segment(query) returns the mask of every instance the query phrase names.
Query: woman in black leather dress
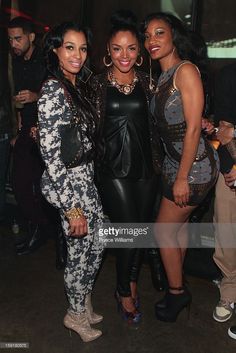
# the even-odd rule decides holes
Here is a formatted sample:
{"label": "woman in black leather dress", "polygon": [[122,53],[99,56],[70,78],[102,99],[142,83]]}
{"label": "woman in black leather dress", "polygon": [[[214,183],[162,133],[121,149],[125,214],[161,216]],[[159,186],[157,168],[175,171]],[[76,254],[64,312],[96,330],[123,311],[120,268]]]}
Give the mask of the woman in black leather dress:
{"label": "woman in black leather dress", "polygon": [[[104,63],[108,68],[105,72],[96,76],[92,81],[93,95],[92,99],[100,116],[99,125],[99,143],[98,170],[99,180],[98,185],[104,209],[112,223],[127,223],[150,222],[160,184],[159,178],[160,168],[160,147],[157,135],[153,134],[154,128],[148,110],[151,93],[149,87],[149,76],[136,69],[143,62],[140,53],[139,34],[134,21],[133,14],[129,12],[119,11],[111,18],[112,25],[107,46],[107,54],[104,58]],[[122,248],[116,249],[117,261],[117,292],[116,296],[124,319],[131,323],[138,323],[141,316],[138,310],[136,285],[143,249]]]}

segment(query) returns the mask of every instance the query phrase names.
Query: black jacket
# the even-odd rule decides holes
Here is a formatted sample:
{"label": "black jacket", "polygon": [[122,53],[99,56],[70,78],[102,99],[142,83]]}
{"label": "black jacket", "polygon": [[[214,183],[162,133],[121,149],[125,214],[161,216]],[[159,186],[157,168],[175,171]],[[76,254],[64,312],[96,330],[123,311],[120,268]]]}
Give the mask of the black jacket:
{"label": "black jacket", "polygon": [[[106,100],[107,78],[107,71],[104,72],[93,77],[90,84],[89,96],[95,108],[98,115],[98,140],[101,137],[99,133],[101,133],[104,119],[105,115],[106,105]],[[162,144],[156,129],[156,124],[154,119],[150,113],[149,115],[149,128],[150,138],[152,153],[153,166],[156,173],[159,174],[161,173],[162,164],[164,155],[163,152]],[[141,71],[136,71],[137,75],[146,95],[147,102],[148,106],[152,97],[152,93],[149,88],[149,75]]]}
{"label": "black jacket", "polygon": [[[40,47],[35,47],[31,56],[30,60],[25,60],[22,56],[13,58],[12,67],[13,65],[14,94],[18,94],[19,91],[24,90],[29,90],[37,93],[40,91],[42,83],[46,76],[46,68],[43,56]],[[22,121],[22,126],[27,128],[36,125],[37,119],[37,102],[32,102],[24,105],[20,112]]]}

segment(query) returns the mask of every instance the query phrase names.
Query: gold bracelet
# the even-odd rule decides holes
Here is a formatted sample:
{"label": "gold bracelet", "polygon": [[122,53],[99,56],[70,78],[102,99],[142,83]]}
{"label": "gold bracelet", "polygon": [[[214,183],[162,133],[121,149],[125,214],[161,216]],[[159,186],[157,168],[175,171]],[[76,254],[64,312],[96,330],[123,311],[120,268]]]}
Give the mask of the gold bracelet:
{"label": "gold bracelet", "polygon": [[83,217],[83,213],[82,209],[74,207],[68,211],[64,212],[66,217],[70,220],[73,219],[77,219],[81,217],[82,215]]}

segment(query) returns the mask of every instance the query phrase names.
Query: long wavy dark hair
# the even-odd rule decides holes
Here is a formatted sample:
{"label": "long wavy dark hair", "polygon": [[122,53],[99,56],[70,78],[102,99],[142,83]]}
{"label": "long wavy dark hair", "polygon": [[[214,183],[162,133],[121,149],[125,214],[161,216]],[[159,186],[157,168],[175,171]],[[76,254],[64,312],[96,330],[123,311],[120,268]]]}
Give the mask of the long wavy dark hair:
{"label": "long wavy dark hair", "polygon": [[48,78],[52,78],[56,79],[63,84],[63,85],[68,92],[71,98],[73,106],[73,110],[80,118],[81,122],[85,122],[88,127],[87,135],[90,140],[94,133],[94,128],[96,124],[97,118],[96,113],[93,107],[89,101],[85,98],[85,94],[80,86],[80,80],[83,80],[84,75],[86,74],[84,66],[81,69],[76,78],[76,85],[74,86],[65,76],[60,66],[59,60],[57,54],[52,50],[62,46],[63,44],[65,34],[70,31],[82,32],[85,36],[88,47],[88,52],[89,52],[91,40],[91,33],[89,29],[81,27],[79,24],[72,22],[64,22],[54,28],[49,32],[46,35],[43,42],[43,51],[45,59],[48,72]]}
{"label": "long wavy dark hair", "polygon": [[208,82],[209,79],[208,74],[208,66],[209,62],[207,54],[207,47],[203,37],[199,34],[188,29],[182,21],[175,16],[169,13],[161,12],[156,12],[148,15],[141,24],[141,32],[144,40],[144,35],[149,23],[153,20],[162,20],[170,26],[172,33],[173,43],[176,49],[179,56],[182,60],[189,60],[196,65],[200,69],[204,89],[206,105],[207,105],[208,89],[209,91]]}
{"label": "long wavy dark hair", "polygon": [[189,55],[191,55],[191,45],[188,34],[188,30],[187,28],[182,21],[175,16],[169,13],[161,12],[156,12],[148,15],[141,24],[141,33],[144,35],[149,23],[153,20],[162,20],[166,23],[168,24],[171,29],[172,33],[173,43],[176,48],[178,54],[181,59],[190,59]]}

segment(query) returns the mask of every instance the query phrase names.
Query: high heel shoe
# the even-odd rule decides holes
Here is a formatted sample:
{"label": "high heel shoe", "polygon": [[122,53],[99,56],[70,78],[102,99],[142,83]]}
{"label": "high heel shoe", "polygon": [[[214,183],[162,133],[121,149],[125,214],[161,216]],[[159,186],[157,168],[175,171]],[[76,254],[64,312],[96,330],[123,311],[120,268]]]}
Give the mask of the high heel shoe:
{"label": "high heel shoe", "polygon": [[79,335],[84,342],[89,342],[94,340],[98,338],[102,335],[102,332],[99,330],[91,328],[86,313],[76,314],[74,314],[70,312],[68,312],[65,316],[63,322],[65,327],[74,331],[79,334]]}
{"label": "high heel shoe", "polygon": [[[185,307],[189,309],[190,309],[190,305],[191,303],[192,297],[190,293],[187,289],[186,287],[180,287],[176,288],[172,287],[169,287],[169,291],[166,294],[166,306],[162,308],[155,306],[155,310],[156,318],[159,320],[167,322],[175,322],[179,314]],[[171,293],[170,290],[179,291],[179,293],[177,294]]]}
{"label": "high heel shoe", "polygon": [[103,320],[103,316],[94,312],[93,309],[93,307],[91,301],[91,293],[90,293],[86,295],[85,300],[85,309],[88,319],[89,323],[92,324],[96,324],[102,321]]}
{"label": "high heel shoe", "polygon": [[126,310],[123,305],[119,294],[116,290],[115,294],[115,298],[117,302],[117,305],[118,311],[121,315],[124,320],[129,324],[138,324],[141,320],[141,312],[135,307],[136,308],[132,311],[131,312]]}
{"label": "high heel shoe", "polygon": [[[162,309],[166,307],[167,305],[167,295],[168,291],[167,291],[164,296],[160,300],[156,302],[155,307],[155,309],[159,309],[163,308]],[[184,286],[185,288],[188,284],[188,282],[183,272],[183,280]]]}

